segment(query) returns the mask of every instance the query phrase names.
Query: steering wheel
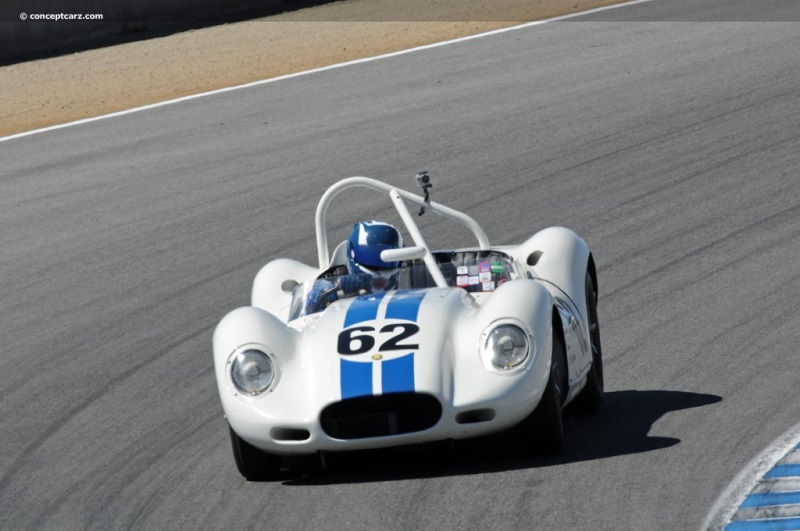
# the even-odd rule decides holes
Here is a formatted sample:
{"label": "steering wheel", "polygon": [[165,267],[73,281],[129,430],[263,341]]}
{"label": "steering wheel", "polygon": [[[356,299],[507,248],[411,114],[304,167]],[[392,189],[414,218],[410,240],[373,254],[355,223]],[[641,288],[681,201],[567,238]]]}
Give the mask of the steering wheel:
{"label": "steering wheel", "polygon": [[[322,311],[335,301],[346,297],[347,293],[342,288],[338,279],[333,285],[333,286],[321,292],[311,309],[311,313],[316,313]],[[354,293],[357,295],[362,295],[371,293],[371,291],[364,288],[360,288]],[[336,293],[336,298],[331,302],[327,298]]]}
{"label": "steering wheel", "polygon": [[333,286],[327,289],[320,293],[320,294],[314,302],[310,313],[315,313],[319,312],[323,310],[333,302],[328,300],[331,295],[336,294],[337,296],[335,300],[339,298],[338,292],[343,293],[340,286],[338,280]]}

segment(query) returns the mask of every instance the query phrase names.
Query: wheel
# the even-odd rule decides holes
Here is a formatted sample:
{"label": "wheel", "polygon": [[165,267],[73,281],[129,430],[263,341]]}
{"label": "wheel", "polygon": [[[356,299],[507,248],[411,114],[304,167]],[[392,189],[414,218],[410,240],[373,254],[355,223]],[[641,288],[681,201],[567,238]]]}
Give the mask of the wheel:
{"label": "wheel", "polygon": [[251,445],[239,437],[229,426],[231,440],[234,458],[237,468],[243,477],[250,481],[262,481],[276,478],[280,468],[280,457],[263,451]]}
{"label": "wheel", "polygon": [[590,338],[592,353],[592,366],[588,375],[586,385],[576,397],[573,403],[573,408],[577,413],[590,414],[595,413],[599,408],[602,402],[604,390],[603,366],[599,324],[597,313],[597,293],[590,275],[587,271],[586,278],[586,303],[589,322]]}
{"label": "wheel", "polygon": [[558,453],[563,442],[564,436],[562,413],[562,406],[568,390],[567,369],[564,344],[561,334],[554,332],[550,374],[544,393],[539,403],[532,413],[520,423],[520,429],[525,449],[533,454],[542,455],[553,455]]}

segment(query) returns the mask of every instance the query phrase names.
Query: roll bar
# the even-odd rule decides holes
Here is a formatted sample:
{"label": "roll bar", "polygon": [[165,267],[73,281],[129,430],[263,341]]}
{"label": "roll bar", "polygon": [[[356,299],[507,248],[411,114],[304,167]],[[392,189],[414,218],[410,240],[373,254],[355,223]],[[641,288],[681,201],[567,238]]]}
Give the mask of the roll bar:
{"label": "roll bar", "polygon": [[344,190],[358,187],[371,189],[388,194],[404,223],[415,244],[426,249],[424,260],[436,284],[442,287],[446,287],[446,283],[433,257],[405,203],[410,203],[427,209],[447,218],[458,222],[470,229],[477,238],[480,249],[484,250],[489,249],[490,244],[486,234],[479,224],[471,217],[461,212],[403,190],[399,190],[387,184],[368,177],[357,176],[344,179],[330,186],[320,200],[316,212],[315,220],[319,266],[321,270],[326,268],[330,259],[325,221],[328,208],[333,198]]}

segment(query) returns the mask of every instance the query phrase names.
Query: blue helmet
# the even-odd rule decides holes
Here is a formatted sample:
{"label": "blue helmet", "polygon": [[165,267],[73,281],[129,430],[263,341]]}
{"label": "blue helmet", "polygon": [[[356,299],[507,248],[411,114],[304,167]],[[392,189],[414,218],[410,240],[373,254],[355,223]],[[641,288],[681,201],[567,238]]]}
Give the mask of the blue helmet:
{"label": "blue helmet", "polygon": [[395,227],[387,223],[378,221],[363,221],[355,224],[348,240],[347,253],[348,268],[351,273],[371,273],[382,270],[399,268],[399,262],[386,262],[382,260],[380,255],[383,250],[400,248],[403,244],[401,235]]}

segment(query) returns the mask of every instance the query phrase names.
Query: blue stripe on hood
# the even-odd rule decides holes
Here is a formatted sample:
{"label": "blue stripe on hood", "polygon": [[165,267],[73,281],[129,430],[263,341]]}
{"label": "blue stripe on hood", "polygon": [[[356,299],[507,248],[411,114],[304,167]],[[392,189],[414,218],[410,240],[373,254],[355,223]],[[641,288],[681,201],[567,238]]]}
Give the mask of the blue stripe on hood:
{"label": "blue stripe on hood", "polygon": [[361,322],[375,320],[377,316],[379,304],[387,292],[378,292],[380,293],[359,296],[352,302],[348,309],[343,326],[345,328]]}
{"label": "blue stripe on hood", "polygon": [[386,360],[382,362],[382,394],[405,392],[414,392],[415,388],[414,373],[414,354],[411,353],[402,357],[390,360]]}
{"label": "blue stripe on hood", "polygon": [[422,299],[425,297],[426,290],[410,290],[396,293],[390,300],[387,306],[386,315],[386,319],[398,319],[416,322]]}
{"label": "blue stripe on hood", "polygon": [[372,383],[372,377],[373,367],[371,362],[357,362],[340,359],[340,382],[342,399],[352,398],[360,396],[368,396],[373,394]]}
{"label": "blue stripe on hood", "polygon": [[[414,364],[414,351],[401,357],[387,360],[352,361],[344,358],[340,358],[340,385],[342,399],[373,395],[379,392],[383,394],[415,391]],[[391,297],[386,305],[385,318],[416,322],[421,303],[426,294],[425,290],[383,292],[357,297],[348,308],[345,318],[343,329],[360,323],[377,320],[381,302],[387,293],[391,293]],[[373,389],[373,373],[376,363],[381,363],[381,390]],[[380,338],[375,346],[380,345]]]}

